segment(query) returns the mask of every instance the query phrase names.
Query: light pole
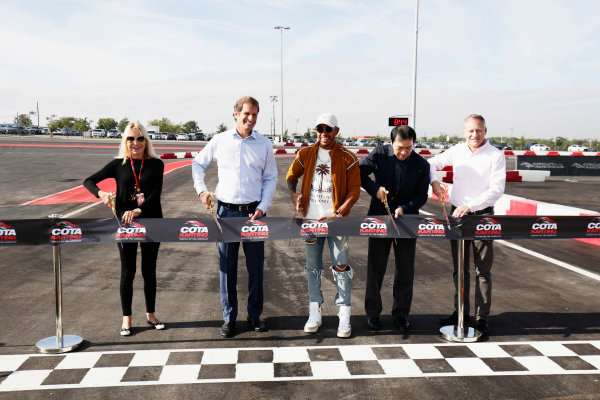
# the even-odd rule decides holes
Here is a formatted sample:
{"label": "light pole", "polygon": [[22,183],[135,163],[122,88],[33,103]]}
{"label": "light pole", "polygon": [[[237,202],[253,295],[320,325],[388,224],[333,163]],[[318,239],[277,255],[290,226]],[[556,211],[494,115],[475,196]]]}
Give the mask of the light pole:
{"label": "light pole", "polygon": [[272,135],[275,136],[275,102],[277,102],[277,96],[273,95],[269,97],[271,98],[273,110],[272,125]]}
{"label": "light pole", "polygon": [[288,26],[275,26],[274,29],[280,30],[280,41],[281,69],[281,91],[280,95],[281,101],[281,124],[282,126],[280,139],[282,143],[283,141],[284,128],[283,111],[283,30],[288,30],[291,28]]}
{"label": "light pole", "polygon": [[412,128],[416,130],[416,95],[417,73],[417,57],[418,35],[419,28],[418,25],[418,18],[419,0],[416,0],[415,19],[415,31],[414,50],[413,73],[413,86],[412,109],[412,117],[413,119],[412,124]]}

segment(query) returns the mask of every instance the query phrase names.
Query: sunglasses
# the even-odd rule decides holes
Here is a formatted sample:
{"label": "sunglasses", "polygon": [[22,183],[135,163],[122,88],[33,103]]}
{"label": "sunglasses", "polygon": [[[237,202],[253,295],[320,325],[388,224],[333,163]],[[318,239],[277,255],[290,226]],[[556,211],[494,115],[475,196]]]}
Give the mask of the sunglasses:
{"label": "sunglasses", "polygon": [[328,133],[331,133],[333,130],[333,128],[329,126],[326,126],[324,127],[320,125],[316,127],[317,132],[322,133],[325,131]]}
{"label": "sunglasses", "polygon": [[138,142],[140,143],[144,143],[145,139],[146,138],[142,136],[136,137],[138,138],[130,136],[126,138],[127,141],[132,143],[137,139]]}

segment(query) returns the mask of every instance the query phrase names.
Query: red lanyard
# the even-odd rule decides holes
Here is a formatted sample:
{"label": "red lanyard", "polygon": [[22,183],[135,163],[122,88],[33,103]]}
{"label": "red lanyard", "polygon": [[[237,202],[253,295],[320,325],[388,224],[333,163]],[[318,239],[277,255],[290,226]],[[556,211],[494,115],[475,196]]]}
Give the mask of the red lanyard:
{"label": "red lanyard", "polygon": [[136,189],[137,193],[140,193],[140,185],[142,169],[144,164],[144,158],[142,158],[140,170],[139,173],[139,177],[137,174],[136,176],[133,160],[134,159],[130,157],[131,166],[135,181],[135,191]]}

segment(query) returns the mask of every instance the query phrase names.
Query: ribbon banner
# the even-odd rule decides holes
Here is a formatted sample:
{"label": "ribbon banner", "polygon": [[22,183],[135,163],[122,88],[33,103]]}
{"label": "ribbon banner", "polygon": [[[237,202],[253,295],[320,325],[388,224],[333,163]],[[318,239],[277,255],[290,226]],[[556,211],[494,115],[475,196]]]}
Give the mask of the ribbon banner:
{"label": "ribbon banner", "polygon": [[289,218],[266,217],[252,221],[246,218],[218,218],[222,231],[216,226],[216,221],[211,218],[188,219],[184,218],[157,218],[139,219],[119,227],[115,219],[52,219],[0,220],[0,246],[27,245],[82,244],[121,242],[233,242],[304,239],[326,236],[346,236],[392,238],[430,238],[475,240],[522,239],[600,238],[600,216],[477,216],[471,215],[458,219],[450,218],[450,224],[445,224],[445,218],[434,216],[404,215],[394,219],[397,230],[389,215],[381,216],[333,218],[320,221],[296,218],[291,225]]}

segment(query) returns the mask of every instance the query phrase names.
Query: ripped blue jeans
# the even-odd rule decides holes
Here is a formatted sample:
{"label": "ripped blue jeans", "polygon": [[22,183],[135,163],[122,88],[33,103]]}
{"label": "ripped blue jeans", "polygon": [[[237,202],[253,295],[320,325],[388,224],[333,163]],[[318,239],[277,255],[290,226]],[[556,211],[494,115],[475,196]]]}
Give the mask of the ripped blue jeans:
{"label": "ripped blue jeans", "polygon": [[335,271],[332,267],[333,277],[337,287],[337,293],[334,301],[337,306],[343,305],[347,306],[351,306],[351,283],[353,272],[351,268],[348,264],[349,246],[349,237],[318,237],[314,243],[305,242],[306,263],[305,270],[307,272],[309,296],[310,302],[324,303],[321,288],[321,276],[323,271],[322,258],[325,240],[327,239],[331,257],[332,265],[347,265],[346,270],[342,272]]}

